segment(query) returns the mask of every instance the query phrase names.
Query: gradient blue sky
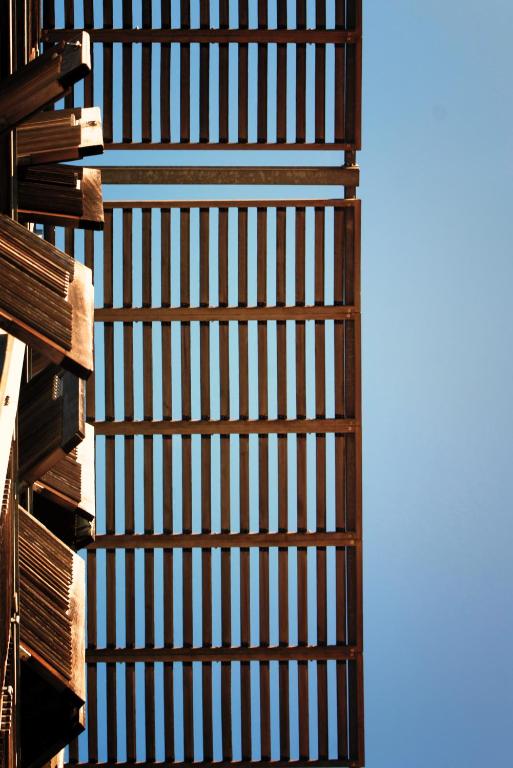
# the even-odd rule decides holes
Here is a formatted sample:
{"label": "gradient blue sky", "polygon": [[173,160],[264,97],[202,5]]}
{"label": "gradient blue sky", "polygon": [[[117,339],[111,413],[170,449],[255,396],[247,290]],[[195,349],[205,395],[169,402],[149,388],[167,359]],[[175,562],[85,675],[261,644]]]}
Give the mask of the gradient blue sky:
{"label": "gradient blue sky", "polygon": [[513,372],[511,302],[513,284],[511,190],[513,165],[512,52],[513,3],[502,0],[456,2],[452,0],[364,0],[364,150],[361,154],[363,213],[363,278],[365,621],[367,768],[449,768],[512,765],[513,736],[513,597],[512,376]]}

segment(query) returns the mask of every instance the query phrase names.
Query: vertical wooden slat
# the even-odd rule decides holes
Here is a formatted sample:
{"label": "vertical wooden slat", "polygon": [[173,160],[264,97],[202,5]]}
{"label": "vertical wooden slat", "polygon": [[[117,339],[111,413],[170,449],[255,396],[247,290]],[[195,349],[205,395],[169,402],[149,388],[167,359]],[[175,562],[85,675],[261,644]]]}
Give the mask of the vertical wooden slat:
{"label": "vertical wooden slat", "polygon": [[[155,620],[154,595],[154,551],[148,548],[144,553],[144,582],[145,604],[145,647],[154,648],[155,636],[154,626]],[[155,759],[155,698],[154,663],[145,662],[145,725],[146,747],[146,758],[149,762]],[[153,467],[153,436],[144,436],[144,527],[145,533],[154,533]]]}
{"label": "vertical wooden slat", "polygon": [[[98,761],[98,724],[97,701],[97,664],[88,664],[87,671],[87,706],[88,728],[87,734],[88,748],[88,759],[92,761]],[[97,645],[97,606],[96,602],[97,582],[96,555],[95,550],[88,550],[87,555],[87,647],[94,650]]]}
{"label": "vertical wooden slat", "polygon": [[[199,86],[199,140],[201,144],[209,141],[209,91],[210,47],[208,43],[200,43]],[[210,25],[210,4],[209,0],[200,0],[200,29],[208,29]]]}
{"label": "vertical wooden slat", "polygon": [[[346,77],[345,68],[346,46],[342,44],[335,44],[335,65],[334,88],[334,116],[335,122],[334,129],[334,134],[335,142],[343,142],[346,140],[345,125],[345,87]],[[340,0],[335,3],[335,25],[336,29],[343,30],[346,25],[346,15],[345,2]]]}
{"label": "vertical wooden slat", "polygon": [[[200,384],[201,414],[203,419],[210,419],[210,324],[207,322],[200,322]],[[201,209],[200,214],[200,306],[208,306],[209,302],[209,251],[208,247],[209,219],[209,213],[208,209]]]}
{"label": "vertical wooden slat", "polygon": [[348,255],[346,249],[346,221],[350,210],[343,208],[334,208],[334,239],[333,258],[334,288],[334,305],[351,304],[352,300],[348,295],[346,279],[347,271],[350,267],[348,260]]}
{"label": "vertical wooden slat", "polygon": [[[43,24],[46,29],[53,29],[55,26],[55,4],[54,0],[48,0],[43,3]],[[89,0],[89,5],[92,5],[92,0]]]}
{"label": "vertical wooden slat", "polygon": [[288,760],[290,756],[289,714],[289,661],[281,661],[279,664],[279,708],[280,730],[280,760]]}
{"label": "vertical wooden slat", "polygon": [[190,212],[188,208],[181,208],[180,211],[180,305],[183,307],[188,307],[190,302]]}
{"label": "vertical wooden slat", "polygon": [[260,143],[267,143],[267,109],[268,87],[267,83],[268,73],[268,46],[264,43],[258,43],[258,85],[257,108],[257,141]]}
{"label": "vertical wooden slat", "polygon": [[[73,0],[64,0],[64,25],[66,29],[74,29],[74,5]],[[64,105],[67,109],[73,107],[74,103],[75,88],[74,88],[73,84],[65,95],[64,100]],[[66,247],[66,252],[68,252]]]}
{"label": "vertical wooden slat", "polygon": [[[249,390],[248,386],[249,370],[248,345],[248,322],[239,322],[238,326],[239,340],[239,419],[245,419],[249,418]],[[239,306],[247,306],[247,292],[248,288],[247,281],[247,208],[241,208],[238,212],[238,300]]]}
{"label": "vertical wooden slat", "polygon": [[257,302],[258,306],[265,306],[267,299],[267,208],[260,207],[257,211]]}
{"label": "vertical wooden slat", "polygon": [[239,486],[240,500],[239,523],[241,532],[249,532],[249,439],[247,435],[241,435],[239,438]]}
{"label": "vertical wooden slat", "polygon": [[[229,48],[227,43],[221,43],[219,46],[219,142],[223,143],[228,142],[229,134]],[[221,29],[227,29],[229,25],[229,13],[228,2],[225,0],[220,0],[219,5],[219,25]]]}
{"label": "vertical wooden slat", "polygon": [[[222,320],[219,324],[219,355],[220,375],[219,379],[220,393],[220,419],[228,419],[230,415],[230,377],[229,354],[229,323]],[[220,208],[219,212],[218,235],[218,300],[219,306],[228,306],[228,208]]]}
{"label": "vertical wooden slat", "polygon": [[[105,377],[105,420],[114,420],[114,330],[113,323],[104,323],[104,355]],[[104,240],[103,257],[103,305],[106,307],[113,307],[113,215],[112,211],[105,211],[105,218]]]}
{"label": "vertical wooden slat", "polygon": [[241,744],[242,760],[251,760],[252,756],[251,741],[251,685],[250,662],[246,661],[241,663],[240,667],[241,681]]}
{"label": "vertical wooden slat", "polygon": [[228,208],[219,208],[218,239],[218,279],[219,301],[219,306],[228,306]]}
{"label": "vertical wooden slat", "polygon": [[303,307],[305,303],[305,208],[296,208],[296,304]]}
{"label": "vertical wooden slat", "polygon": [[[180,45],[180,141],[186,143],[190,141],[190,45],[186,43]],[[181,0],[181,28],[186,29],[190,28],[190,4],[189,0]]]}
{"label": "vertical wooden slat", "polygon": [[[122,120],[123,142],[132,142],[132,137],[132,45],[129,43],[122,43],[122,50]],[[124,29],[131,29],[133,25],[132,8],[132,4],[131,0],[123,0],[122,16],[123,26]]]}
{"label": "vertical wooden slat", "polygon": [[296,334],[296,413],[298,418],[306,418],[306,368],[305,347],[306,343],[305,334],[305,321],[298,321],[295,326]]}
{"label": "vertical wooden slat", "polygon": [[298,661],[298,717],[299,739],[299,756],[301,760],[309,759],[309,706],[308,683],[308,661]]}
{"label": "vertical wooden slat", "polygon": [[203,662],[202,667],[202,698],[203,720],[203,760],[206,762],[212,762],[213,758],[213,741],[212,718],[212,663]]}
{"label": "vertical wooden slat", "polygon": [[222,731],[222,746],[223,762],[230,762],[232,759],[232,721],[231,704],[231,662],[221,662],[221,709]]}
{"label": "vertical wooden slat", "polygon": [[[358,61],[360,57],[359,48],[361,47],[354,44],[349,44],[346,48],[346,66],[345,73],[346,77],[345,100],[345,135],[346,141],[354,144],[356,148],[359,148],[359,109],[358,105],[361,91],[358,87]],[[357,2],[349,2],[347,5],[347,27],[350,29],[357,29]]]}
{"label": "vertical wooden slat", "polygon": [[328,759],[328,704],[327,681],[327,661],[316,661],[317,673],[317,696],[318,710],[317,714],[318,730],[318,759],[322,765],[322,761]]}
{"label": "vertical wooden slat", "polygon": [[[277,233],[276,250],[276,304],[283,307],[286,302],[286,211],[285,207],[278,207],[276,229]],[[277,382],[278,418],[287,418],[287,366],[286,321],[277,321]]]}
{"label": "vertical wooden slat", "polygon": [[261,761],[269,761],[271,756],[271,734],[270,711],[270,669],[268,660],[260,662],[260,729]]}
{"label": "vertical wooden slat", "polygon": [[[301,43],[296,45],[296,143],[304,143],[306,138],[306,43]],[[296,25],[297,29],[306,29],[306,0],[296,0]]]}
{"label": "vertical wooden slat", "polygon": [[306,453],[306,434],[298,434],[296,443],[297,479],[297,531],[307,531],[307,487],[306,482],[307,476]]}
{"label": "vertical wooden slat", "polygon": [[336,668],[337,700],[337,749],[338,755],[342,758],[348,757],[348,732],[347,709],[347,684],[346,673],[347,663],[343,661],[338,661]]}
{"label": "vertical wooden slat", "polygon": [[[103,99],[102,124],[104,144],[113,143],[113,43],[105,43],[103,46]],[[112,0],[105,0],[103,6],[103,27],[109,29],[113,29],[113,15]]]}
{"label": "vertical wooden slat", "polygon": [[[326,99],[325,95],[326,81],[326,49],[324,44],[315,44],[315,142],[320,143],[325,143],[325,103]],[[323,30],[326,26],[326,4],[323,2],[316,2],[316,27]]]}
{"label": "vertical wooden slat", "polygon": [[184,761],[191,764],[194,760],[194,734],[193,687],[193,671],[192,662],[183,662],[183,717],[184,739]]}
{"label": "vertical wooden slat", "polygon": [[276,304],[279,306],[285,306],[286,300],[286,208],[279,206],[276,212]]}
{"label": "vertical wooden slat", "polygon": [[335,434],[335,525],[337,531],[347,530],[345,495],[345,466],[346,462],[345,455],[345,439],[343,435]]}
{"label": "vertical wooden slat", "polygon": [[165,662],[163,671],[164,679],[164,721],[165,719],[164,734],[165,762],[174,762],[175,757],[174,740],[174,665],[172,662]]}
{"label": "vertical wooden slat", "polygon": [[68,763],[71,765],[76,765],[79,761],[79,749],[78,738],[74,738],[69,744],[69,752]]}
{"label": "vertical wooden slat", "polygon": [[[150,142],[152,137],[151,132],[152,95],[151,81],[152,79],[152,48],[151,43],[144,42],[142,46],[141,68],[142,76],[141,112],[142,122],[141,128],[142,142]],[[152,25],[151,0],[143,0],[142,7],[142,23],[143,29],[150,29]]]}
{"label": "vertical wooden slat", "polygon": [[324,241],[325,231],[325,212],[323,207],[316,207],[315,210],[315,305],[321,305],[324,303],[325,257],[325,245]]}
{"label": "vertical wooden slat", "polygon": [[[165,756],[166,762],[173,762],[175,754],[174,743],[174,713],[173,664],[165,661],[163,670],[164,702],[164,736]],[[165,647],[172,647],[174,642],[174,623],[173,618],[174,600],[173,577],[173,548],[163,550],[164,603],[163,618],[164,643]],[[163,533],[171,533],[173,529],[172,510],[172,436],[163,436]]]}
{"label": "vertical wooden slat", "polygon": [[[136,720],[135,675],[135,664],[128,662],[125,666],[125,675],[126,697],[125,703],[126,717],[126,740],[127,760],[135,760],[136,752],[136,731],[135,724]],[[135,553],[133,549],[128,549],[125,554],[125,588],[126,592],[125,609],[126,643],[127,648],[135,648]],[[135,528],[134,479],[134,437],[125,437],[125,529],[128,534],[133,533]],[[127,386],[125,378],[125,387]]]}
{"label": "vertical wooden slat", "polygon": [[354,661],[346,662],[348,669],[347,675],[348,693],[349,717],[349,757],[354,760],[363,761],[364,757],[363,728],[363,673],[362,660],[361,657]]}
{"label": "vertical wooden slat", "polygon": [[[107,549],[106,554],[106,611],[107,647],[116,648],[116,582],[115,559],[116,555],[114,549]],[[116,684],[116,665],[108,662],[107,667],[107,751],[108,761],[117,762],[117,707]],[[105,492],[106,532],[110,534],[115,533],[115,483],[106,481]],[[105,470],[107,478],[113,478],[115,474],[115,438],[107,436],[105,440],[105,455],[106,459]]]}
{"label": "vertical wooden slat", "polygon": [[248,277],[248,213],[247,208],[239,208],[238,211],[238,301],[239,306],[247,306]]}
{"label": "vertical wooden slat", "polygon": [[[267,109],[268,87],[268,46],[264,43],[260,43],[257,50],[258,60],[257,64],[258,70],[257,119],[257,141],[264,144],[267,140]],[[268,24],[267,13],[267,4],[266,0],[258,0],[258,29],[266,29]]]}
{"label": "vertical wooden slat", "polygon": [[230,415],[229,399],[230,395],[229,388],[229,349],[228,332],[229,334],[228,322],[222,320],[219,324],[219,339],[220,387],[220,415],[221,419],[228,419]]}
{"label": "vertical wooden slat", "polygon": [[349,320],[344,323],[344,407],[345,415],[349,418],[355,418],[356,414],[356,377],[357,373],[356,366],[356,355],[355,320]]}
{"label": "vertical wooden slat", "polygon": [[316,434],[316,509],[317,531],[326,531],[326,438],[325,434]]}
{"label": "vertical wooden slat", "polygon": [[297,551],[297,576],[298,580],[297,585],[298,590],[297,594],[298,606],[298,645],[306,645],[308,641],[308,602],[307,579],[307,549],[304,547],[299,547]]}
{"label": "vertical wooden slat", "polygon": [[[246,143],[248,140],[248,44],[238,44],[238,139],[239,143]],[[248,27],[248,0],[239,0],[239,29],[245,29]]]}
{"label": "vertical wooden slat", "polygon": [[[171,138],[170,127],[171,104],[170,99],[171,78],[170,76],[171,46],[169,43],[162,43],[160,49],[160,141],[164,143],[170,142]],[[161,24],[162,28],[169,29],[171,26],[171,7],[169,2],[161,0]]]}
{"label": "vertical wooden slat", "polygon": [[[161,327],[162,380],[162,414],[164,419],[170,419],[172,415],[172,387],[171,326],[171,322],[162,322]],[[161,214],[161,307],[169,307],[171,303],[171,251],[170,228],[170,209],[162,209]],[[167,471],[170,472],[170,464],[167,464]]]}
{"label": "vertical wooden slat", "polygon": [[327,584],[326,561],[326,547],[316,547],[317,572],[316,576],[317,582],[317,644],[324,647],[327,643]]}
{"label": "vertical wooden slat", "polygon": [[[286,44],[277,44],[277,76],[276,99],[276,119],[277,125],[276,134],[278,143],[284,143],[287,138],[287,124],[286,120],[287,114],[287,48]],[[277,25],[278,29],[286,29],[287,25],[287,2],[277,3]]]}

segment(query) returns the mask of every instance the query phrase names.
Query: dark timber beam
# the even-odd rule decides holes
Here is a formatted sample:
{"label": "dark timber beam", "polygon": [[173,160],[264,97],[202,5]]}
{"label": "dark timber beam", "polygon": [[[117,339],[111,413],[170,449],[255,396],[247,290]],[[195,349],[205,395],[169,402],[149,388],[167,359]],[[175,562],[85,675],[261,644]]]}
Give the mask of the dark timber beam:
{"label": "dark timber beam", "polygon": [[89,548],[94,549],[131,549],[136,548],[151,549],[192,548],[196,547],[206,549],[217,548],[260,547],[307,547],[311,546],[320,547],[337,547],[356,546],[358,542],[353,532],[327,531],[321,532],[281,532],[259,533],[198,533],[186,534],[182,533],[168,534],[161,533],[155,534],[109,534],[97,535],[95,541]]}
{"label": "dark timber beam", "polygon": [[86,649],[86,660],[88,664],[96,663],[179,662],[245,661],[330,660],[352,660],[357,658],[360,650],[355,646],[341,645],[317,646],[263,646],[209,647],[113,648]]}
{"label": "dark timber beam", "polygon": [[324,419],[285,419],[267,420],[263,419],[249,420],[171,420],[153,421],[149,420],[125,421],[95,421],[95,434],[100,435],[167,435],[180,434],[185,435],[200,434],[204,435],[231,434],[306,434],[313,433],[320,434],[333,433],[346,434],[356,432],[359,428],[359,421],[352,419]]}
{"label": "dark timber beam", "polygon": [[118,167],[107,166],[102,168],[102,184],[142,184],[239,185],[305,185],[309,186],[322,185],[345,186],[356,187],[359,183],[359,167],[224,167],[220,170],[216,167],[133,167]]}
{"label": "dark timber beam", "polygon": [[[101,29],[87,29],[92,41],[98,43],[181,43],[185,44],[196,43],[222,43],[299,44],[303,43],[328,44],[355,44],[361,39],[361,32],[357,30],[313,29],[172,29],[168,28],[142,29]],[[55,29],[53,30],[43,30],[43,40],[47,42],[56,42],[67,38],[78,30]]]}
{"label": "dark timber beam", "polygon": [[344,306],[338,305],[324,306],[226,307],[188,307],[96,308],[94,318],[96,322],[171,322],[175,321],[186,322],[236,321],[240,322],[255,321],[295,321],[318,320],[316,321],[354,319],[358,313],[353,306]]}

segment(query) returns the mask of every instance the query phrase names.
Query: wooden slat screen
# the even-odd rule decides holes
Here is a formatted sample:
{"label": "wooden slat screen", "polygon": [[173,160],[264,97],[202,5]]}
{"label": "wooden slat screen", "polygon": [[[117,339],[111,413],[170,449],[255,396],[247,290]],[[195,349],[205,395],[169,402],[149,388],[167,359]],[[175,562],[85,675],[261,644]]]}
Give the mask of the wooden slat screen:
{"label": "wooden slat screen", "polygon": [[98,487],[99,516],[96,542],[88,554],[89,637],[87,650],[89,691],[88,763],[172,760],[183,763],[230,759],[243,762],[304,761],[357,765],[361,750],[361,711],[359,275],[360,207],[359,200],[280,201],[196,203],[175,201],[155,208],[138,203],[106,204],[106,230],[93,255],[97,298],[95,402],[88,400],[89,418],[95,418],[98,454],[107,479]]}
{"label": "wooden slat screen", "polygon": [[[297,0],[295,11],[285,2],[272,3],[274,14],[268,13],[267,3],[239,2],[237,11],[226,2],[162,3],[151,0],[135,6],[125,2],[113,11],[113,2],[103,4],[103,18],[96,4],[84,2],[83,20],[94,47],[95,65],[103,74],[87,87],[83,106],[103,105],[104,144],[117,148],[159,148],[176,145],[180,148],[267,148],[358,149],[360,145],[361,15],[359,0],[318,0],[315,18],[307,17],[307,0]],[[46,40],[59,41],[77,21],[71,13],[56,19],[54,13],[44,16]]]}
{"label": "wooden slat screen", "polygon": [[[89,768],[223,763],[363,766],[363,716],[361,555],[360,217],[354,151],[360,144],[360,2],[266,3],[229,2],[127,3],[84,5],[83,25],[91,30],[95,71],[85,90],[84,105],[101,102],[104,138],[110,149],[133,148],[134,166],[142,162],[136,150],[147,148],[346,149],[346,166],[270,168],[258,179],[259,168],[178,168],[171,160],[156,169],[110,168],[103,174],[107,184],[174,183],[173,199],[134,200],[146,187],[136,187],[119,202],[105,202],[104,234],[47,229],[45,233],[95,270],[95,377],[87,383],[87,419],[95,425],[97,457],[97,539],[87,553],[87,734],[70,748],[68,762]],[[191,201],[178,185],[225,183],[226,199]],[[44,18],[49,40],[65,34],[51,29],[81,25],[80,12],[66,21],[48,11]],[[239,185],[261,183],[260,200],[242,199]],[[284,185],[310,184],[307,200]],[[338,194],[324,193],[322,185],[338,185]]]}

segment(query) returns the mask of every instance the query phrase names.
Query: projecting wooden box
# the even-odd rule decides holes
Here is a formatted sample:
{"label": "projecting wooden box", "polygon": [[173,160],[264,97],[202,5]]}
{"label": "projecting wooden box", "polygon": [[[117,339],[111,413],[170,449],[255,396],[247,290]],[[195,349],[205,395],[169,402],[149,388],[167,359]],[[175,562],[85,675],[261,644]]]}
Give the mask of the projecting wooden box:
{"label": "projecting wooden box", "polygon": [[41,765],[83,730],[83,705],[85,700],[84,649],[84,564],[81,558],[21,507],[19,513],[20,618],[21,668],[21,701],[22,766],[34,768]]}

